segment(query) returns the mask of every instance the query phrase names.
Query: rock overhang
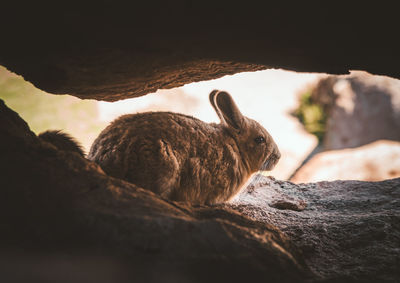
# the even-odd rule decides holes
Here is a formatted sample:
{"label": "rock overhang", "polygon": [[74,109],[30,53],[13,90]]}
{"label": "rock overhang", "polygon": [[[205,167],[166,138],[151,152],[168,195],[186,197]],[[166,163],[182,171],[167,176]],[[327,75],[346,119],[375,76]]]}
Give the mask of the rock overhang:
{"label": "rock overhang", "polygon": [[8,11],[1,20],[4,30],[0,56],[0,63],[45,91],[56,94],[69,94],[84,98],[113,101],[142,95],[164,88],[176,87],[187,83],[211,79],[244,71],[253,71],[269,68],[280,68],[297,71],[345,74],[350,70],[364,70],[374,74],[382,74],[400,78],[397,65],[400,60],[398,52],[400,46],[396,37],[397,27],[393,7],[365,4],[361,7],[347,3],[344,7],[338,3],[327,8],[319,7],[309,4],[284,1],[265,5],[245,3],[237,4],[228,1],[192,3],[177,0],[166,3],[162,1],[133,3],[122,1],[111,1],[78,3],[73,1],[59,7],[47,0],[22,7],[15,3],[7,3],[4,10]]}

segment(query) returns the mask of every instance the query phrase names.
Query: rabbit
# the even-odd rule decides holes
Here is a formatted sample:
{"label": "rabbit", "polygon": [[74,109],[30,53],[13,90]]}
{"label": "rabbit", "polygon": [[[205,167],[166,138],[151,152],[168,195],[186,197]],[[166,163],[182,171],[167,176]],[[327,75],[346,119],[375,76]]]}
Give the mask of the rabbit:
{"label": "rabbit", "polygon": [[271,170],[279,160],[280,153],[276,144],[267,131],[257,122],[242,115],[232,98],[227,92],[215,90],[209,94],[209,99],[221,122],[220,124],[206,123],[193,117],[181,114],[169,112],[151,112],[123,115],[115,120],[101,132],[92,145],[87,158],[100,165],[105,172],[111,176],[125,180],[152,191],[167,199],[194,204],[216,204],[228,201],[236,195],[252,174],[260,170]]}
{"label": "rabbit", "polygon": [[85,154],[82,145],[69,135],[59,130],[49,130],[39,134],[38,136],[41,140],[49,143],[56,147],[57,149],[65,151],[75,152],[79,154],[80,156],[85,157]]}

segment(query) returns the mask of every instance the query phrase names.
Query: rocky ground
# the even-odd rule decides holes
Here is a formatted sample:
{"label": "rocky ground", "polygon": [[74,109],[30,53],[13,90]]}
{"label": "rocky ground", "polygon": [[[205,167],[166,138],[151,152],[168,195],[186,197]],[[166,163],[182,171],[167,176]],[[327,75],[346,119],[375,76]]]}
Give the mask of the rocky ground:
{"label": "rocky ground", "polygon": [[302,256],[308,266],[320,280],[330,282],[400,282],[400,272],[398,265],[400,258],[400,178],[379,182],[345,181],[323,182],[303,184],[298,185],[288,182],[279,181],[269,177],[264,177],[256,184],[252,184],[233,200],[233,207],[244,214],[264,223],[270,223],[277,227],[289,237],[292,243],[302,251]]}

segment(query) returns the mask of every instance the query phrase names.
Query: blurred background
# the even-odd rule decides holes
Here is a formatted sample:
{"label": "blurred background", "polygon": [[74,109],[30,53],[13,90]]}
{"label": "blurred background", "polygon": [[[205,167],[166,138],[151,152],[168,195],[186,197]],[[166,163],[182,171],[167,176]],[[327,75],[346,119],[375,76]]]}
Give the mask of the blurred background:
{"label": "blurred background", "polygon": [[353,72],[346,76],[331,76],[324,74],[299,73],[272,69],[223,77],[219,79],[189,84],[179,88],[159,91],[142,97],[112,102],[84,100],[68,95],[54,95],[43,92],[22,78],[0,66],[0,97],[8,106],[19,114],[36,134],[51,129],[60,129],[76,138],[88,152],[92,143],[99,133],[114,119],[123,114],[151,111],[171,111],[191,115],[207,122],[219,122],[217,116],[209,104],[208,93],[214,89],[226,90],[232,95],[243,114],[260,122],[269,132],[275,140],[283,155],[275,169],[267,174],[283,180],[290,180],[297,183],[339,179],[368,180],[372,181],[400,177],[400,81],[382,76],[374,76],[364,72]]}

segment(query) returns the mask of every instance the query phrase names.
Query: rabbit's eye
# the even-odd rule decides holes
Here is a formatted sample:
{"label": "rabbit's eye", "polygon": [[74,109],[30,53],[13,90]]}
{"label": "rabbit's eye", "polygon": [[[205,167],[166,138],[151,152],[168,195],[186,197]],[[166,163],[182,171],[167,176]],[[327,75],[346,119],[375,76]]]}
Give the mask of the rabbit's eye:
{"label": "rabbit's eye", "polygon": [[260,144],[265,142],[265,138],[261,136],[257,137],[253,140],[258,144]]}

